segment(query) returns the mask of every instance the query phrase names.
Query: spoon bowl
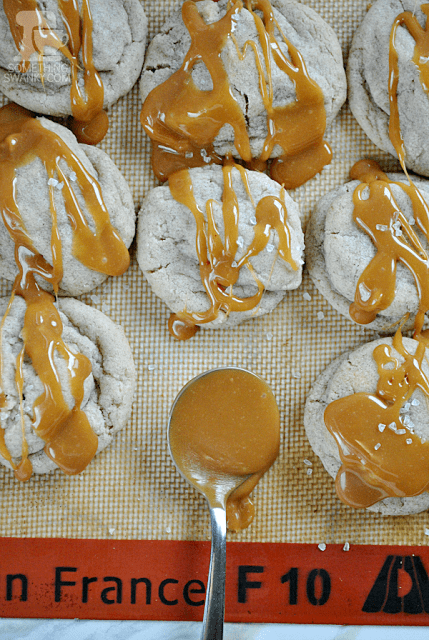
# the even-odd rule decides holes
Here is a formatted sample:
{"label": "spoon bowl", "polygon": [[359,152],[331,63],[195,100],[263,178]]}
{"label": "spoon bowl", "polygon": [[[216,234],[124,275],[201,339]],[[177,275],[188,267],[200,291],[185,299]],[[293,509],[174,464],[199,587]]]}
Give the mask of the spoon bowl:
{"label": "spoon bowl", "polygon": [[180,474],[195,488],[206,497],[210,511],[212,540],[210,565],[201,640],[222,640],[223,634],[225,587],[227,511],[229,527],[237,530],[249,524],[253,517],[253,506],[247,496],[263,474],[277,457],[279,444],[279,419],[276,401],[268,385],[257,375],[245,369],[236,367],[228,367],[204,372],[186,384],[176,398],[171,408],[168,426],[168,442],[170,454]]}

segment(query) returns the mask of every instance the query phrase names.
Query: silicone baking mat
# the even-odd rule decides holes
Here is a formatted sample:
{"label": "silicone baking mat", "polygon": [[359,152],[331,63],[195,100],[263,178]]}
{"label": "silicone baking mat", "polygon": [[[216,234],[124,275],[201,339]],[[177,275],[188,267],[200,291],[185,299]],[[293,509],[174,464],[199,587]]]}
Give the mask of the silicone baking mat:
{"label": "silicone baking mat", "polygon": [[[352,325],[329,306],[318,293],[305,272],[301,288],[289,294],[273,313],[231,330],[202,330],[188,342],[176,342],[167,332],[168,309],[152,293],[138,267],[133,244],[131,268],[120,278],[111,278],[81,300],[96,307],[123,326],[133,352],[139,376],[132,418],[108,449],[101,453],[84,473],[75,477],[64,476],[60,471],[20,484],[8,470],[0,470],[1,536],[141,540],[208,540],[210,535],[208,514],[204,500],[185,484],[170,461],[166,441],[166,425],[170,406],[179,389],[190,379],[204,370],[224,365],[241,365],[263,376],[271,386],[280,406],[282,430],[280,455],[277,462],[255,490],[256,519],[242,534],[229,534],[229,539],[244,542],[273,542],[426,545],[429,517],[426,513],[405,517],[384,517],[344,506],[335,496],[334,484],[308,445],[303,428],[303,410],[306,397],[317,375],[339,354],[375,337],[373,333]],[[156,184],[150,166],[150,145],[139,123],[140,102],[137,87],[109,111],[111,128],[101,147],[110,154],[130,184],[137,208],[149,189]],[[369,156],[379,161],[384,170],[397,168],[394,160],[372,146],[345,105],[326,136],[334,151],[333,163],[306,185],[291,194],[300,204],[305,223],[316,200],[331,188],[347,180],[350,167],[359,158]],[[352,36],[367,9],[367,0],[306,0],[336,30],[346,59]],[[156,34],[167,15],[181,5],[180,0],[147,0],[143,3],[149,20],[149,38]],[[3,282],[1,294],[7,295],[11,284]],[[305,459],[312,463],[310,476]]]}

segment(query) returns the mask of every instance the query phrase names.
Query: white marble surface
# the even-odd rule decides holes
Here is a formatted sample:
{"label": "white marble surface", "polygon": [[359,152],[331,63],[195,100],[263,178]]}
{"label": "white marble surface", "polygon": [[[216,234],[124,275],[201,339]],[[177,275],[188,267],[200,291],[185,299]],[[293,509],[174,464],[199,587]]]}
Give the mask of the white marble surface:
{"label": "white marble surface", "polygon": [[[146,640],[199,640],[201,631],[201,623],[175,622],[117,621],[39,620],[27,619],[2,619],[0,623],[0,640]],[[429,627],[396,627],[312,625],[264,624],[225,624],[224,640],[374,640],[429,640]]]}

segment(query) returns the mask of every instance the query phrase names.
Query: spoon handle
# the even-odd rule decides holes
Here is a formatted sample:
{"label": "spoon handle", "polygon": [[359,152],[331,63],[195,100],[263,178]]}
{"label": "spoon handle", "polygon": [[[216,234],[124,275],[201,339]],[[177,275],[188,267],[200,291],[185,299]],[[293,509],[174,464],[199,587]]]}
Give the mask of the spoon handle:
{"label": "spoon handle", "polygon": [[225,601],[225,580],[226,558],[226,513],[225,509],[218,507],[210,507],[211,527],[212,536],[211,539],[211,556],[203,623],[203,628],[201,640],[222,640],[223,636],[224,611]]}

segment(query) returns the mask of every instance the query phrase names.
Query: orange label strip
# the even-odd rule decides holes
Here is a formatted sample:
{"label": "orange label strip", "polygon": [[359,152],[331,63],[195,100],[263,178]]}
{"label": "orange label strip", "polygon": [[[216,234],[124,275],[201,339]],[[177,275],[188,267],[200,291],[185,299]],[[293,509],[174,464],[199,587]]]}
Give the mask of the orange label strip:
{"label": "orange label strip", "polygon": [[[38,539],[3,538],[0,566],[0,617],[175,620],[202,620],[211,544],[204,542]],[[379,546],[351,545],[349,552],[340,545],[330,545],[322,552],[315,544],[227,543],[226,622],[247,622],[349,624],[427,625],[429,621],[429,547]]]}

